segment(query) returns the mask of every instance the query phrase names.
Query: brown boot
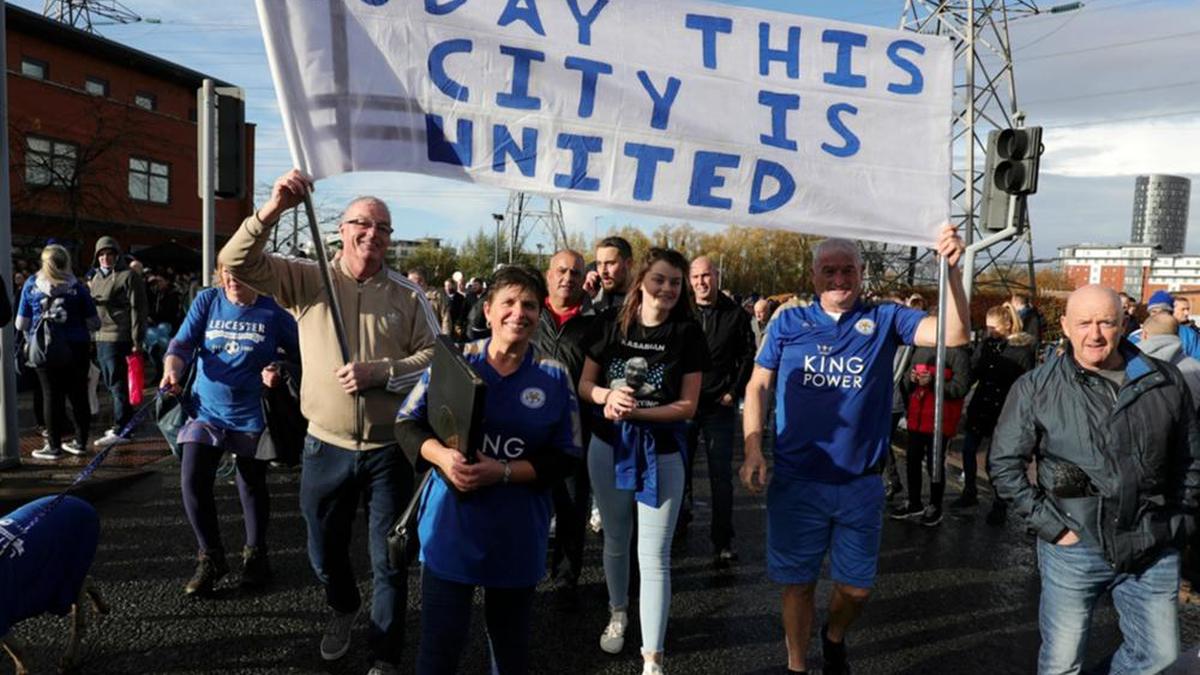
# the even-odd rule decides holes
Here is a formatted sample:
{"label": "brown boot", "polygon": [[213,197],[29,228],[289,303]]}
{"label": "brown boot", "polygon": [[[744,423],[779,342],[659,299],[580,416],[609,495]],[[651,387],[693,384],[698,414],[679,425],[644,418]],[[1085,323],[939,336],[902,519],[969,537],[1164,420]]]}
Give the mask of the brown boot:
{"label": "brown boot", "polygon": [[192,596],[204,596],[212,594],[216,582],[230,571],[223,551],[218,550],[209,552],[201,552],[198,557],[198,562],[194,575],[185,586],[185,594]]}
{"label": "brown boot", "polygon": [[273,573],[269,561],[265,547],[252,547],[246,546],[243,551],[243,564],[240,585],[244,588],[260,588],[266,585]]}

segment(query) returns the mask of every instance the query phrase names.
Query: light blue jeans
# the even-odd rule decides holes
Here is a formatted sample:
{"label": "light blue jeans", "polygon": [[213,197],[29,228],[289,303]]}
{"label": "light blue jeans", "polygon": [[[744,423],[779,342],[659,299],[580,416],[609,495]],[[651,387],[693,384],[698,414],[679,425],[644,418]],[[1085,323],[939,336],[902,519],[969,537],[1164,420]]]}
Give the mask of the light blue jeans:
{"label": "light blue jeans", "polygon": [[1042,675],[1081,673],[1093,608],[1101,595],[1110,591],[1118,613],[1123,642],[1112,656],[1110,674],[1157,673],[1171,665],[1179,654],[1179,633],[1177,615],[1180,557],[1175,549],[1167,549],[1155,563],[1138,574],[1119,574],[1113,571],[1098,550],[1081,542],[1071,546],[1060,546],[1038,539],[1038,560],[1042,579],[1039,620],[1042,642],[1038,662],[1038,672]]}
{"label": "light blue jeans", "polygon": [[685,474],[682,456],[677,453],[657,456],[658,484],[661,505],[657,509],[635,501],[634,491],[616,489],[612,446],[593,436],[588,453],[588,466],[594,495],[603,521],[604,535],[603,564],[611,608],[628,608],[629,552],[636,505],[638,536],[638,561],[641,580],[639,605],[643,652],[663,652],[671,596],[670,566],[672,540],[683,494]]}

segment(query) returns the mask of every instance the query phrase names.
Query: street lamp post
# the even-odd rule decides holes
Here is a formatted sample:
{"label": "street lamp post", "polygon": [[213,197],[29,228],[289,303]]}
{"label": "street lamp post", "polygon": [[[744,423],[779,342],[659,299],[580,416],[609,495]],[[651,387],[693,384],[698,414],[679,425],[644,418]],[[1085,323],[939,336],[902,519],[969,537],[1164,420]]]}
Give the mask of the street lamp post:
{"label": "street lamp post", "polygon": [[538,251],[538,264],[540,270],[544,268],[543,256],[543,252],[544,244],[540,243],[536,243],[536,247]]}
{"label": "street lamp post", "polygon": [[504,214],[494,213],[492,215],[496,225],[496,232],[494,244],[494,253],[493,270],[499,266],[501,238],[501,229],[504,218]]}

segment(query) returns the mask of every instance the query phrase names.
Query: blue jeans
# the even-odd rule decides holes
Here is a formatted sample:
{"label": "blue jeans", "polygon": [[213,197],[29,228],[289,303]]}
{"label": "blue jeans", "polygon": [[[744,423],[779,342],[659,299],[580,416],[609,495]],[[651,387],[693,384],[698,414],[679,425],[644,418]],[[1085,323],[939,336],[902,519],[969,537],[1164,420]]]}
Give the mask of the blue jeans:
{"label": "blue jeans", "polygon": [[393,569],[388,562],[387,533],[411,497],[413,486],[413,468],[397,445],[366,451],[351,451],[321,441],[310,435],[305,440],[300,491],[301,510],[307,526],[309,559],[316,575],[325,588],[328,606],[340,613],[356,612],[361,602],[350,558],[351,527],[360,499],[364,498],[368,521],[368,540],[373,579],[373,589],[368,644],[375,659],[398,664],[404,643],[405,613],[407,606],[407,568]]}
{"label": "blue jeans", "polygon": [[114,408],[113,426],[119,430],[128,422],[133,413],[129,401],[126,357],[131,353],[132,343],[128,341],[121,342],[96,342],[96,353],[102,382],[112,397]]}
{"label": "blue jeans", "polygon": [[640,614],[644,652],[663,652],[671,594],[670,568],[672,539],[679,512],[684,485],[684,464],[679,452],[657,456],[658,486],[661,504],[657,509],[635,501],[634,491],[616,489],[612,446],[593,435],[587,460],[593,491],[604,526],[603,564],[611,608],[624,608],[628,607],[629,563],[629,550],[636,506],[638,537],[637,550],[641,582],[640,591]]}
{"label": "blue jeans", "polygon": [[1090,619],[1096,602],[1103,593],[1110,591],[1118,615],[1123,641],[1111,659],[1111,673],[1156,673],[1173,664],[1180,650],[1177,613],[1180,555],[1175,549],[1167,549],[1154,564],[1137,574],[1119,574],[1113,571],[1098,550],[1081,542],[1072,546],[1057,546],[1039,538],[1037,543],[1040,575],[1042,579],[1039,619],[1042,642],[1038,662],[1038,672],[1042,675],[1080,673],[1087,644]]}
{"label": "blue jeans", "polygon": [[[418,675],[451,675],[458,672],[459,661],[471,640],[471,615],[475,586],[442,579],[424,567],[422,574],[421,636],[418,649],[417,670]],[[522,675],[528,671],[531,622],[535,587],[522,588],[484,588],[484,609],[486,630],[494,673],[501,675]]]}
{"label": "blue jeans", "polygon": [[733,481],[732,461],[735,419],[735,408],[718,405],[715,409],[697,416],[688,423],[688,436],[689,452],[684,501],[690,508],[692,493],[692,467],[702,442],[707,456],[712,504],[712,521],[711,538],[715,551],[730,547],[734,535],[732,523]]}

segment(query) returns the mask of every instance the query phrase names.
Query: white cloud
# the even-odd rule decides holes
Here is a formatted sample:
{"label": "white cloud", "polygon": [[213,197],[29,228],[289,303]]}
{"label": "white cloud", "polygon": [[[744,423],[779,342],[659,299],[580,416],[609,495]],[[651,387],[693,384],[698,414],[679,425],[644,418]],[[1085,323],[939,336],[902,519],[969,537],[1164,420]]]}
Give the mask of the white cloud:
{"label": "white cloud", "polygon": [[1200,116],[1192,119],[1169,121],[1146,121],[1046,129],[1043,140],[1046,150],[1042,164],[1043,172],[1074,177],[1125,176],[1151,173],[1200,174]]}

